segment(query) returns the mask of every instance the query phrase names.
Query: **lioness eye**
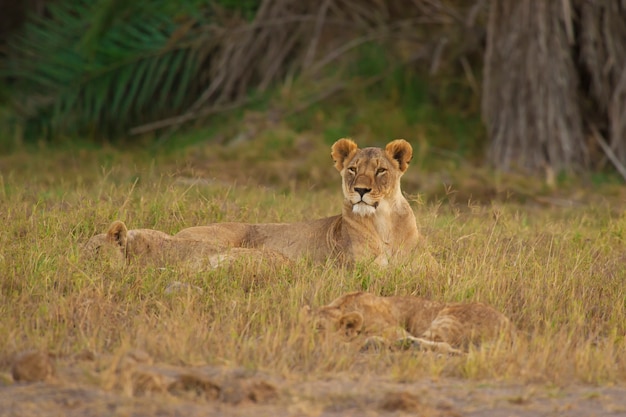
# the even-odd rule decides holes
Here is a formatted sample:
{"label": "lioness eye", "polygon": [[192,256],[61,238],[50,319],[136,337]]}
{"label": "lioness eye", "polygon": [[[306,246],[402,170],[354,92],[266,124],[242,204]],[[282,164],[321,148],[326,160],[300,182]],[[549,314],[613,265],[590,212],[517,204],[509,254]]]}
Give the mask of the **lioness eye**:
{"label": "lioness eye", "polygon": [[378,174],[376,175],[381,174],[387,171],[385,168],[378,168],[376,173]]}
{"label": "lioness eye", "polygon": [[351,173],[355,174],[356,172],[356,168],[354,167],[350,167],[349,166],[348,171]]}

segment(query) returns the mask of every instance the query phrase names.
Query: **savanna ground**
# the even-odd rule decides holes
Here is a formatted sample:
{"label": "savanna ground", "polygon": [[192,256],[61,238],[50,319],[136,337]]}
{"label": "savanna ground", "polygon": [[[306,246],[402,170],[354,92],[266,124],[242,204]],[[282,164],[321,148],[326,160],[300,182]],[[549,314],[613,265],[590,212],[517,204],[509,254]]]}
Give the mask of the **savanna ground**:
{"label": "savanna ground", "polygon": [[[412,142],[417,153],[402,183],[416,214],[419,227],[441,268],[408,273],[400,266],[381,271],[362,265],[350,270],[303,262],[273,270],[245,263],[199,273],[177,266],[161,269],[131,265],[124,268],[80,260],[80,245],[119,218],[131,228],[155,228],[172,234],[186,227],[218,221],[287,222],[338,214],[341,206],[340,178],[330,160],[329,145],[320,137],[277,129],[251,141],[240,140],[229,146],[198,145],[166,155],[138,150],[88,149],[16,151],[0,159],[0,344],[0,415],[24,416],[177,415],[381,415],[404,412],[425,416],[622,415],[626,412],[626,268],[624,244],[626,237],[626,189],[618,185],[580,185],[561,178],[553,188],[526,178],[496,176]],[[491,304],[509,316],[521,334],[513,347],[471,350],[466,357],[449,357],[419,352],[359,352],[354,346],[330,344],[297,319],[302,305],[324,305],[345,291],[366,290],[381,294],[413,294],[445,301],[481,301]],[[10,373],[15,356],[33,348],[49,353],[57,371],[44,382],[15,383]],[[364,144],[384,145],[390,138],[384,137]],[[433,158],[439,158],[438,170],[429,168]],[[189,285],[172,290],[173,281]]]}

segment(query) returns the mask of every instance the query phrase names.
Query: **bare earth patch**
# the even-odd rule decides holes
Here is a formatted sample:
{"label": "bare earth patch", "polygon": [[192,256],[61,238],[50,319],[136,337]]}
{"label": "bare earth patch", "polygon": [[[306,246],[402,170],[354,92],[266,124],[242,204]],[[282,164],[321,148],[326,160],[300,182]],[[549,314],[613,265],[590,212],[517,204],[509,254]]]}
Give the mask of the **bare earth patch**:
{"label": "bare earth patch", "polygon": [[84,360],[58,361],[55,375],[44,382],[25,383],[15,382],[6,374],[0,392],[0,416],[109,416],[114,415],[135,416],[176,415],[185,416],[312,416],[409,415],[450,417],[459,416],[531,416],[544,415],[577,416],[623,415],[626,411],[626,387],[614,387],[521,385],[471,381],[451,378],[433,379],[426,378],[415,382],[405,383],[375,376],[337,375],[330,379],[314,378],[293,380],[264,372],[208,366],[196,367],[155,364],[136,352],[131,352],[106,367],[102,361]]}

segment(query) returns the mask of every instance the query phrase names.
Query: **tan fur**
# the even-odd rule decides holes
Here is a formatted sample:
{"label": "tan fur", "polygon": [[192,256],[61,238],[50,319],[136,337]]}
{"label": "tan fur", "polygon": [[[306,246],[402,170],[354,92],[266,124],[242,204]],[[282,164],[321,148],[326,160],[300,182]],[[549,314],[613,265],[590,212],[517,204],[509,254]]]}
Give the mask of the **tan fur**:
{"label": "tan fur", "polygon": [[198,240],[176,237],[157,230],[147,229],[128,229],[122,221],[114,221],[106,233],[96,235],[89,239],[83,248],[83,256],[103,260],[107,260],[117,265],[122,265],[130,261],[149,263],[154,266],[164,267],[182,263],[195,270],[206,270],[229,264],[241,260],[256,262],[261,261],[268,265],[276,265],[290,262],[282,254],[265,250],[241,248],[228,249],[205,240]]}
{"label": "tan fur", "polygon": [[415,249],[420,239],[413,212],[400,187],[400,179],[407,168],[412,156],[411,144],[402,139],[394,140],[383,149],[370,147],[361,149],[351,139],[340,139],[331,147],[331,155],[341,176],[344,201],[341,215],[293,224],[277,223],[255,224],[241,223],[219,223],[185,229],[176,234],[177,238],[211,241],[214,245],[231,247],[260,248],[279,252],[291,259],[305,257],[322,262],[332,258],[347,263],[358,261],[374,261],[383,267],[394,257],[409,253]]}
{"label": "tan fur", "polygon": [[334,332],[338,332],[349,340],[359,337],[365,338],[367,344],[371,340],[395,341],[407,339],[427,348],[450,353],[461,353],[461,349],[466,349],[471,345],[478,345],[484,342],[496,340],[501,337],[511,338],[514,331],[510,321],[501,313],[490,306],[480,303],[460,303],[448,304],[411,296],[393,296],[385,297],[363,292],[355,292],[342,295],[329,304],[314,310],[306,309],[317,328]]}

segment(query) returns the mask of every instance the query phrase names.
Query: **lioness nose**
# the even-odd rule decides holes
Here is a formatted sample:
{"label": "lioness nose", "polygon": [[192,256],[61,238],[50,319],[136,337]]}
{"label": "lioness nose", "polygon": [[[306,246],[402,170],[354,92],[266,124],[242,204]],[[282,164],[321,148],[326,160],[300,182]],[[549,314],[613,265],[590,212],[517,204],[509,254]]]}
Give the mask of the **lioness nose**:
{"label": "lioness nose", "polygon": [[361,196],[361,199],[365,194],[370,192],[371,190],[371,188],[356,188],[355,186],[354,190]]}

